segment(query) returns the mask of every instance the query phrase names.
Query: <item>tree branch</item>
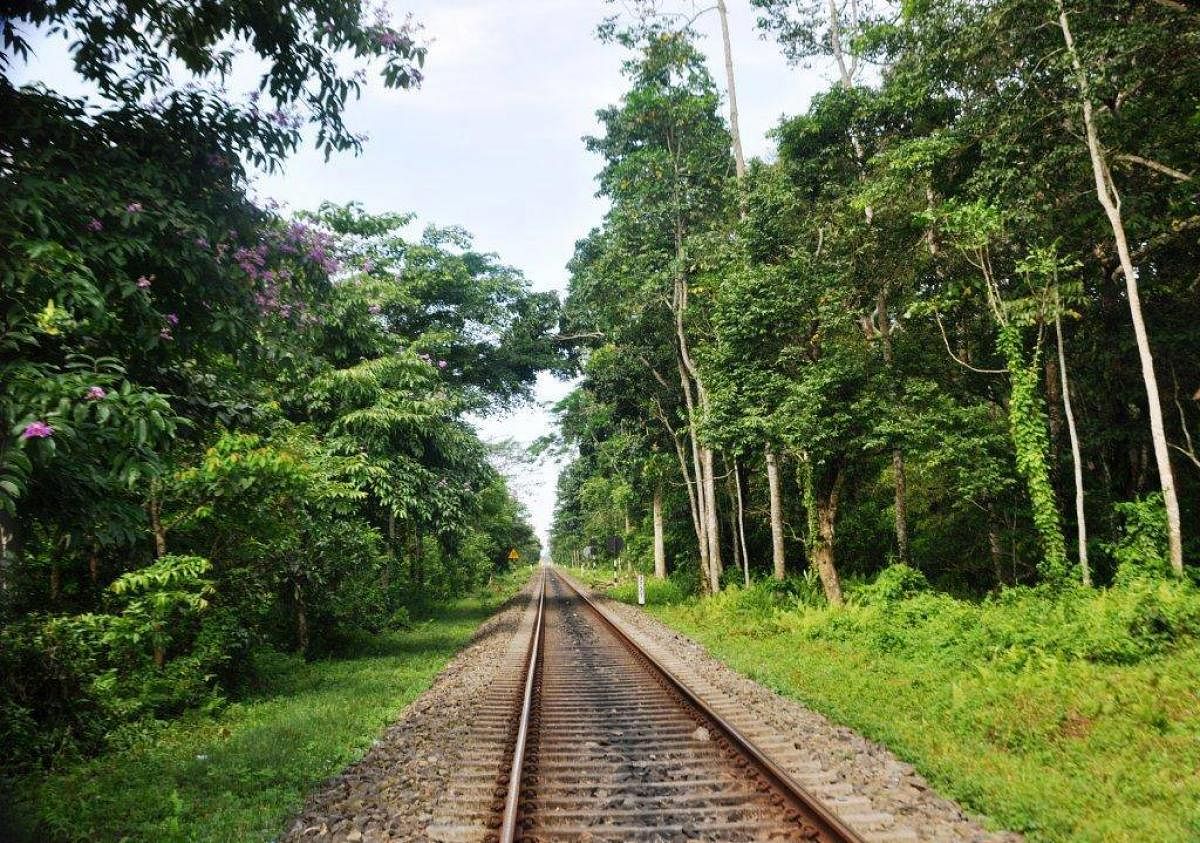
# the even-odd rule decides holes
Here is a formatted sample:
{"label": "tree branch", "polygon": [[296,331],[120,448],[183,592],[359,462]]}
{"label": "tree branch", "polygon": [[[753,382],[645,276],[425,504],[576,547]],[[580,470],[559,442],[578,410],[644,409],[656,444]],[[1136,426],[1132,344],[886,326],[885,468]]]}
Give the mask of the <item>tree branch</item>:
{"label": "tree branch", "polygon": [[948,354],[953,360],[968,369],[977,373],[986,374],[1007,374],[1007,369],[983,369],[973,366],[957,357],[951,349],[940,315],[935,313],[935,317]]}
{"label": "tree branch", "polygon": [[[1194,229],[1200,229],[1200,214],[1185,219],[1172,222],[1168,231],[1163,232],[1151,238],[1140,248],[1131,255],[1132,260],[1137,263],[1159,248],[1169,243],[1175,236]],[[1114,280],[1119,280],[1122,270],[1119,265],[1111,272],[1110,277]]]}
{"label": "tree branch", "polygon": [[1139,164],[1157,172],[1164,174],[1179,181],[1188,181],[1192,180],[1192,176],[1169,166],[1156,161],[1132,154],[1118,153],[1113,156],[1116,160],[1130,163]]}

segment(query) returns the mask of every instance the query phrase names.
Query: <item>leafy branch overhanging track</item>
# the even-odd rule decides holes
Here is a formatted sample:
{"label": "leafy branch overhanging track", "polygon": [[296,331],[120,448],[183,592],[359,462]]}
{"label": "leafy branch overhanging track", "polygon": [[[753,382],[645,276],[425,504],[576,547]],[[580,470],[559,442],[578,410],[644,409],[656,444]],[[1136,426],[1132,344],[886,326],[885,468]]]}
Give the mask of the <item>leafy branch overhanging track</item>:
{"label": "leafy branch overhanging track", "polygon": [[512,761],[501,780],[506,796],[500,820],[500,842],[563,840],[615,841],[684,839],[734,841],[786,840],[857,841],[863,840],[636,643],[601,609],[563,577],[547,569],[539,586],[538,615],[529,644],[524,693],[511,739]]}

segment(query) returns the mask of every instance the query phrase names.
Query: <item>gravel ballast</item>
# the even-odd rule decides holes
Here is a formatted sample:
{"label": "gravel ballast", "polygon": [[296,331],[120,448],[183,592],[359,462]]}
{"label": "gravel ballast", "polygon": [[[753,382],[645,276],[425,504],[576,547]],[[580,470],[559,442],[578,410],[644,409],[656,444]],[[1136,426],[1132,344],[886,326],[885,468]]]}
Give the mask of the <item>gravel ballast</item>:
{"label": "gravel ballast", "polygon": [[[317,789],[280,839],[287,841],[362,841],[368,843],[384,841],[471,840],[484,838],[483,818],[490,813],[492,786],[482,789],[467,802],[458,781],[473,764],[463,758],[472,752],[475,725],[480,719],[480,709],[496,699],[498,689],[514,687],[512,672],[519,671],[530,632],[534,603],[530,600],[537,577],[478,629],[470,644],[442,670],[428,689],[403,710],[398,720],[384,731],[364,756]],[[453,817],[455,829],[440,829]]]}

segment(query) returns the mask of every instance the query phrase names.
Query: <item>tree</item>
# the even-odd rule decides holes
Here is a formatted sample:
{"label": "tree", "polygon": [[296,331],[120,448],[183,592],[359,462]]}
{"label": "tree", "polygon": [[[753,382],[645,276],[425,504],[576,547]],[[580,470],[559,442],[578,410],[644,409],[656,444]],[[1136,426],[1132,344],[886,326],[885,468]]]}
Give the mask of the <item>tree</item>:
{"label": "tree", "polygon": [[[598,112],[606,134],[586,140],[589,148],[602,156],[606,164],[600,175],[601,193],[614,201],[595,253],[586,255],[591,273],[603,262],[617,271],[608,277],[624,279],[629,301],[641,302],[648,318],[617,322],[623,329],[655,320],[655,330],[646,337],[655,349],[672,349],[669,364],[659,354],[643,355],[654,378],[662,385],[678,380],[686,427],[678,440],[681,469],[689,485],[693,517],[707,589],[718,590],[722,565],[714,452],[699,434],[701,420],[710,409],[710,396],[695,354],[698,333],[703,331],[704,311],[692,295],[692,242],[723,213],[724,175],[728,167],[729,138],[716,112],[718,95],[698,53],[690,41],[690,34],[649,27],[617,36],[626,47],[641,45],[641,55],[624,66],[633,86],[620,105]],[[662,422],[675,437],[672,420],[663,409]],[[622,259],[624,255],[636,255],[637,271]]]}
{"label": "tree", "polygon": [[[1094,178],[1096,194],[1111,227],[1126,288],[1149,410],[1152,438],[1168,526],[1169,554],[1172,567],[1177,575],[1183,576],[1183,556],[1180,514],[1153,357],[1141,304],[1140,291],[1121,208],[1120,196],[1112,176],[1107,154],[1101,144],[1094,112],[1092,83],[1081,61],[1070,26],[1067,10],[1062,0],[1057,0],[1058,20],[1078,89],[1086,142]],[[1190,181],[1192,177],[1166,166],[1165,173],[1182,181]],[[1158,164],[1161,173],[1165,165]]]}

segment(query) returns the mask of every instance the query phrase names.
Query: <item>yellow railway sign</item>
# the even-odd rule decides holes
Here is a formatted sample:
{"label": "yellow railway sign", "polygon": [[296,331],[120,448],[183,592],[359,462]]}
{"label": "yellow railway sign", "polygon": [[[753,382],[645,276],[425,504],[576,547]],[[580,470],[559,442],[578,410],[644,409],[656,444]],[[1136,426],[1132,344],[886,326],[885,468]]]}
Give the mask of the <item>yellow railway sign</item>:
{"label": "yellow railway sign", "polygon": [[511,548],[507,556],[508,560],[513,561],[519,560],[520,556],[519,552],[515,548]]}

